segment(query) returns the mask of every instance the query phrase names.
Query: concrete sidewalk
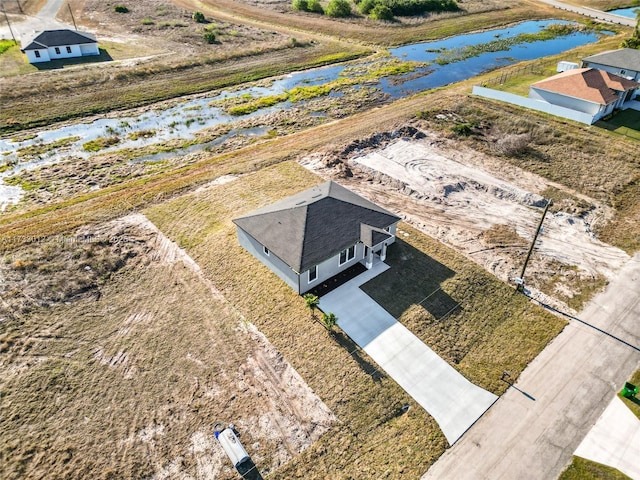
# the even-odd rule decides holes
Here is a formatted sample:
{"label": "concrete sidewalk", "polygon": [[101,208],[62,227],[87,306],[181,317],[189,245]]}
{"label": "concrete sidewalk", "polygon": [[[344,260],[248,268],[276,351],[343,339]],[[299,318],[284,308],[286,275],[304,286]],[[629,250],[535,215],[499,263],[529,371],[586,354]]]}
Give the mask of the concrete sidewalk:
{"label": "concrete sidewalk", "polygon": [[635,480],[640,480],[640,421],[623,402],[616,396],[575,451],[575,455],[595,462],[613,467]]}
{"label": "concrete sidewalk", "polygon": [[450,444],[454,444],[497,399],[495,395],[471,383],[361,290],[359,286],[389,268],[386,264],[379,262],[372,268],[321,298],[319,307],[326,312],[330,311],[337,315],[339,325],[370,357],[435,419]]}

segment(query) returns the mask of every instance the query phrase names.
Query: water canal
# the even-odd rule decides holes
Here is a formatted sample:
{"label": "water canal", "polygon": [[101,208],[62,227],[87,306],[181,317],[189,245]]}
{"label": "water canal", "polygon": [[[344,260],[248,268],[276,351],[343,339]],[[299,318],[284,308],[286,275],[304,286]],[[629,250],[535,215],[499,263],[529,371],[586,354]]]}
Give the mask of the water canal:
{"label": "water canal", "polygon": [[[252,130],[232,127],[239,121],[291,108],[291,100],[286,98],[285,93],[297,87],[323,86],[347,79],[351,82],[349,88],[372,88],[382,93],[389,101],[401,98],[426,89],[434,88],[470,78],[486,71],[525,60],[530,60],[557,54],[597,40],[602,33],[579,31],[550,39],[535,41],[519,41],[523,34],[536,34],[551,25],[570,23],[556,20],[524,22],[513,26],[476,33],[461,35],[438,41],[414,44],[392,49],[389,58],[397,62],[417,62],[410,72],[376,78],[372,85],[370,77],[359,83],[358,70],[367,68],[371,60],[361,61],[359,65],[338,65],[298,72],[271,81],[268,85],[226,90],[182,102],[167,108],[149,108],[143,114],[109,118],[100,118],[88,123],[80,123],[39,131],[34,135],[0,139],[0,211],[19,201],[22,194],[21,186],[5,184],[4,179],[23,171],[74,158],[86,158],[97,153],[88,150],[87,143],[107,138],[118,138],[118,143],[112,146],[100,146],[99,153],[142,147],[178,139],[195,139],[198,131],[222,125],[231,127],[221,138],[203,143],[195,142],[187,148],[145,156],[130,161],[154,161],[186,154],[224,140],[235,134],[244,135],[264,134],[269,128],[267,124]],[[284,96],[283,100],[244,114],[231,114],[223,105],[233,99],[262,99]],[[465,48],[479,47],[473,55],[465,55]],[[341,92],[328,89],[327,95],[339,96]],[[442,63],[442,56],[445,52],[450,60]],[[455,54],[461,52],[462,56],[456,59]],[[499,39],[501,47],[494,48]],[[481,47],[491,45],[484,52]],[[314,112],[321,117],[324,112]]]}

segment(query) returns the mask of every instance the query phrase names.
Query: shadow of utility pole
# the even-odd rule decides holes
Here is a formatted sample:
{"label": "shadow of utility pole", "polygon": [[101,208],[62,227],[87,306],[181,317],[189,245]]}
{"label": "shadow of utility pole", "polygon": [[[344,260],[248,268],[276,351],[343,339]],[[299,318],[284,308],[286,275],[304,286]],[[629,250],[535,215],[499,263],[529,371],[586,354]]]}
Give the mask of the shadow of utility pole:
{"label": "shadow of utility pole", "polygon": [[533,401],[536,401],[535,397],[524,391],[515,386],[513,382],[510,379],[510,374],[508,371],[504,371],[502,375],[501,380],[508,384],[508,385],[522,394],[529,399]]}

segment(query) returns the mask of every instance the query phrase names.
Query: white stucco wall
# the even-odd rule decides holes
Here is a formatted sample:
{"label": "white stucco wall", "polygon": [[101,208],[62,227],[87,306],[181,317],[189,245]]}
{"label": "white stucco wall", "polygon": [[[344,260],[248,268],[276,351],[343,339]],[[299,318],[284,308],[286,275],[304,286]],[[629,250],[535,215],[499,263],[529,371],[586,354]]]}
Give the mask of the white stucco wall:
{"label": "white stucco wall", "polygon": [[36,51],[36,50],[27,50],[26,53],[29,63],[35,63],[46,62],[50,61],[49,53],[48,53],[47,49],[41,49],[37,50],[40,54],[40,57],[36,57]]}
{"label": "white stucco wall", "polygon": [[485,87],[473,86],[473,94],[483,97],[502,101],[511,104],[535,110],[587,124],[591,124],[595,121],[593,115],[588,114],[548,103],[542,100],[525,97],[506,92],[491,89]]}
{"label": "white stucco wall", "polygon": [[596,115],[605,109],[603,105],[585,100],[539,89],[531,85],[529,93],[529,98],[544,101],[551,104],[556,105],[592,115]]}
{"label": "white stucco wall", "polygon": [[632,78],[633,80],[640,81],[640,72],[633,70],[614,67],[602,65],[596,63],[588,62],[583,62],[583,68],[595,68],[628,78]]}

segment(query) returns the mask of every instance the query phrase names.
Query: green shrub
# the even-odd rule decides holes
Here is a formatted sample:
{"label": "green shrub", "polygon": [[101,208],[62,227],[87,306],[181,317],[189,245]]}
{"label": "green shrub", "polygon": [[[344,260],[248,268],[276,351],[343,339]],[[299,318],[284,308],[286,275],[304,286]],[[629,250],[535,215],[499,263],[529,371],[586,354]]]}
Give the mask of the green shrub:
{"label": "green shrub", "polygon": [[0,40],[0,55],[7,51],[10,48],[16,44],[11,40]]}
{"label": "green shrub", "polygon": [[216,39],[216,36],[214,32],[210,31],[205,31],[203,35],[204,40],[208,43],[211,44],[215,43]]}
{"label": "green shrub", "polygon": [[308,11],[310,12],[322,14],[324,13],[324,9],[319,1],[320,0],[308,0]]}
{"label": "green shrub", "polygon": [[351,3],[347,0],[330,0],[330,1],[326,8],[325,12],[327,16],[335,18],[342,18],[347,17],[351,15]]}
{"label": "green shrub", "polygon": [[373,9],[376,5],[377,4],[377,0],[361,0],[358,4],[357,3],[359,12],[363,14],[363,15],[367,15],[370,14]]}
{"label": "green shrub", "polygon": [[199,11],[195,11],[192,15],[192,19],[199,23],[205,23],[206,21],[205,17],[203,13]]}
{"label": "green shrub", "polygon": [[117,5],[114,7],[114,11],[118,13],[128,13],[129,11],[128,7],[127,7],[124,5]]}
{"label": "green shrub", "polygon": [[393,20],[394,16],[392,10],[388,6],[384,5],[378,4],[371,10],[370,16],[372,19],[379,20],[389,21]]}
{"label": "green shrub", "polygon": [[472,134],[473,133],[472,129],[473,125],[469,123],[461,123],[455,125],[451,127],[451,130],[456,134],[462,136],[468,136]]}
{"label": "green shrub", "polygon": [[144,18],[141,22],[143,25],[153,25],[155,23],[152,19],[148,18]]}
{"label": "green shrub", "polygon": [[394,15],[405,16],[410,16],[422,14],[426,12],[457,11],[459,8],[455,0],[380,0],[380,3],[390,8]]}
{"label": "green shrub", "polygon": [[292,4],[292,8],[295,10],[302,11],[308,11],[308,1],[306,0],[293,0]]}

